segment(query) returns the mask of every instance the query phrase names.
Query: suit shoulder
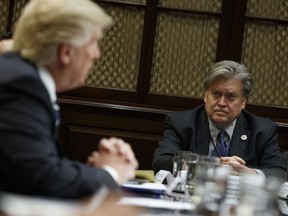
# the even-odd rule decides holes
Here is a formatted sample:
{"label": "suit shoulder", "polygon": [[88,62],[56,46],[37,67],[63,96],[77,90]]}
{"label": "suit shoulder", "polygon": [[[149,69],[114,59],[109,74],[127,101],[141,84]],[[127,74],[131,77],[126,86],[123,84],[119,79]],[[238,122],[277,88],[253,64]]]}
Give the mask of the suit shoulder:
{"label": "suit shoulder", "polygon": [[271,126],[276,125],[276,123],[270,119],[265,117],[258,116],[254,114],[247,112],[249,111],[244,111],[243,114],[245,118],[250,124],[263,126],[266,125],[266,126],[271,125]]}
{"label": "suit shoulder", "polygon": [[42,82],[38,73],[36,65],[26,60],[21,58],[17,53],[10,52],[5,54],[0,57],[0,90],[2,95],[18,98],[25,96],[25,97],[29,97],[38,98],[39,102],[44,100],[48,104],[51,102],[47,90]]}
{"label": "suit shoulder", "polygon": [[30,62],[23,59],[16,53],[10,52],[11,53],[6,53],[0,56],[0,66],[1,68],[0,72],[1,76],[0,77],[0,81],[5,83],[15,79],[18,79],[20,77],[25,77],[38,78],[36,66]]}
{"label": "suit shoulder", "polygon": [[198,106],[200,107],[195,107],[197,108],[187,110],[174,112],[169,113],[166,118],[171,119],[173,121],[181,122],[181,124],[185,124],[187,122],[196,121],[198,116],[205,111],[204,106]]}

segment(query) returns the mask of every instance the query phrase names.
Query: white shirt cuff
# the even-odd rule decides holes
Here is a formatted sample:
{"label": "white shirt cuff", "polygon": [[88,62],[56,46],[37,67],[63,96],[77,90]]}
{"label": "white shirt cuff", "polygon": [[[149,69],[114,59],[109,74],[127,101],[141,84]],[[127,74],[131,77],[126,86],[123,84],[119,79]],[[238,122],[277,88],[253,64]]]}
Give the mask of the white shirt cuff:
{"label": "white shirt cuff", "polygon": [[107,166],[103,166],[105,167],[101,167],[108,172],[115,181],[116,182],[119,184],[119,176],[117,172],[114,168]]}
{"label": "white shirt cuff", "polygon": [[264,173],[260,170],[258,169],[254,169],[258,175],[260,175],[266,177]]}

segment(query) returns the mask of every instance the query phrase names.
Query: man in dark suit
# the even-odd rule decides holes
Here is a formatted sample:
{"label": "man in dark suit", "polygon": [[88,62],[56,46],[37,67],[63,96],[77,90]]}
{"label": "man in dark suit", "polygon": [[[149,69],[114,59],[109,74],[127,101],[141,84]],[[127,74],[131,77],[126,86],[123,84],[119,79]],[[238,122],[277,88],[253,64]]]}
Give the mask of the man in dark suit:
{"label": "man in dark suit", "polygon": [[55,123],[58,117],[59,108],[56,103],[57,97],[56,92],[62,92],[83,85],[94,60],[100,58],[100,51],[97,44],[103,35],[103,31],[111,22],[111,18],[96,4],[89,0],[31,0],[24,10],[17,24],[14,36],[13,52],[2,54],[0,58],[0,181],[0,191],[31,195],[74,198],[86,196],[91,194],[104,185],[112,189],[116,188],[130,178],[133,178],[138,164],[130,145],[122,140],[117,138],[103,139],[99,142],[99,149],[90,156],[87,164],[69,160],[62,156],[58,148],[55,135],[57,127]]}
{"label": "man in dark suit", "polygon": [[[185,150],[200,154],[220,157],[223,164],[226,164],[232,167],[234,174],[240,174],[240,172],[247,172],[251,173],[277,176],[283,180],[285,175],[286,168],[278,144],[278,136],[277,125],[269,119],[256,116],[244,110],[249,95],[252,89],[253,82],[253,78],[244,65],[238,63],[233,61],[223,61],[215,64],[204,82],[205,95],[204,100],[205,104],[194,109],[180,112],[175,112],[167,115],[165,122],[165,128],[162,140],[159,143],[159,147],[155,150],[153,162],[153,168],[156,173],[162,169],[172,171],[173,167],[173,155],[178,150]],[[223,148],[221,147],[218,134],[223,134]]]}

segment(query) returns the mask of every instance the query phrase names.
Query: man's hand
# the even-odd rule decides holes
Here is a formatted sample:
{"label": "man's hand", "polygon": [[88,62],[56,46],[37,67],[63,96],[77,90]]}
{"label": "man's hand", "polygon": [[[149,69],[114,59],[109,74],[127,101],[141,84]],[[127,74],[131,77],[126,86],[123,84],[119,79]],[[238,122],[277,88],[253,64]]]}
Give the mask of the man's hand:
{"label": "man's hand", "polygon": [[117,173],[119,178],[119,185],[125,182],[129,179],[135,178],[135,171],[138,167],[138,162],[136,158],[130,145],[121,139],[115,138],[110,138],[108,139],[101,139],[99,143],[98,151],[93,152],[88,158],[88,162],[91,166],[100,167],[110,167],[114,169]]}
{"label": "man's hand", "polygon": [[245,172],[248,173],[252,173],[256,174],[256,171],[253,169],[249,168],[245,165],[246,163],[243,159],[237,156],[233,156],[231,157],[221,157],[220,160],[223,165],[227,165],[231,167],[232,169],[233,175],[241,175],[239,174]]}

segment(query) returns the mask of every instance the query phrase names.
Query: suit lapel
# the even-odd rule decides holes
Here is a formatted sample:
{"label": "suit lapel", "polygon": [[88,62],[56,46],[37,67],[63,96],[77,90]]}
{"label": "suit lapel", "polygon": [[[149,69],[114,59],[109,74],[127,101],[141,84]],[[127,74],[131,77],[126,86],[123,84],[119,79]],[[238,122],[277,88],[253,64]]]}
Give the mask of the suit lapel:
{"label": "suit lapel", "polygon": [[206,155],[210,152],[209,151],[210,135],[209,124],[208,120],[207,115],[204,109],[203,110],[198,117],[197,121],[198,123],[198,128],[196,125],[196,134],[195,145],[196,153],[200,154],[201,155]]}
{"label": "suit lapel", "polygon": [[235,155],[240,157],[244,159],[244,154],[247,147],[247,146],[251,131],[247,129],[247,123],[243,115],[241,113],[237,120],[234,130],[232,138],[230,145],[230,156],[234,156]]}

